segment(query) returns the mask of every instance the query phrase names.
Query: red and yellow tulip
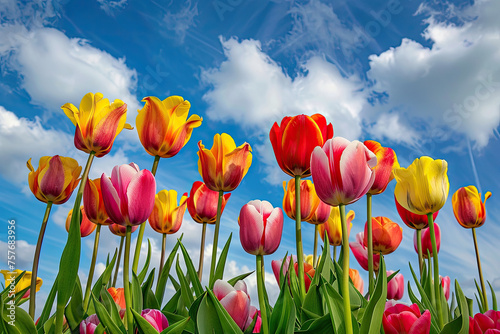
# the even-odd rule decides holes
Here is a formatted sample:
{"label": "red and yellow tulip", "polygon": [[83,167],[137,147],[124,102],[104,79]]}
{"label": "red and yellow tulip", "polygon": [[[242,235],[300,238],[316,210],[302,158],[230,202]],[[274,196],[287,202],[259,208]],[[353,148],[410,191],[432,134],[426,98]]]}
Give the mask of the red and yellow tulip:
{"label": "red and yellow tulip", "polygon": [[174,190],[162,190],[155,196],[154,207],[152,212],[148,220],[150,225],[156,232],[164,234],[173,234],[177,232],[181,226],[186,207],[187,193],[184,193],[180,200],[179,205],[177,205],[177,192]]}
{"label": "red and yellow tulip", "polygon": [[[301,221],[307,221],[316,224],[324,223],[328,219],[330,211],[330,206],[322,202],[317,195],[313,183],[309,180],[301,180],[300,187],[300,205]],[[295,185],[295,180],[291,179],[288,183],[283,182],[284,195],[283,200],[283,209],[289,218],[296,220]]]}
{"label": "red and yellow tulip", "polygon": [[109,217],[106,211],[103,200],[101,189],[101,179],[99,178],[93,180],[87,179],[85,186],[83,196],[83,200],[85,213],[88,219],[95,224],[104,225],[109,225],[113,223]]}
{"label": "red and yellow tulip", "polygon": [[[402,240],[402,228],[396,223],[386,217],[372,217],[372,226],[373,250],[376,252],[380,252],[384,255],[390,254],[395,251],[400,244]],[[364,237],[364,244],[367,245],[367,228],[368,224],[365,224]]]}
{"label": "red and yellow tulip", "polygon": [[[193,220],[201,224],[206,223],[211,224],[215,224],[217,212],[217,205],[219,193],[216,191],[210,190],[202,181],[195,181],[191,189],[190,195],[187,199],[187,208]],[[221,215],[228,200],[231,195],[229,192],[222,197]]]}
{"label": "red and yellow tulip", "polygon": [[[331,211],[330,215],[328,219],[325,223],[319,225],[319,235],[324,242],[325,230],[328,234],[328,237],[330,245],[335,246],[340,246],[342,243],[342,233],[341,224],[340,211],[338,207],[331,207]],[[346,221],[349,234],[352,226],[352,220],[354,219],[355,215],[354,211],[350,210],[346,216]]]}
{"label": "red and yellow tulip", "polygon": [[377,159],[377,165],[372,169],[375,173],[375,179],[373,184],[367,194],[375,195],[384,192],[387,187],[389,183],[394,177],[392,171],[396,168],[400,168],[396,155],[393,149],[386,147],[382,147],[380,143],[372,140],[368,140],[363,143],[368,149],[376,155]]}
{"label": "red and yellow tulip", "polygon": [[[86,214],[83,206],[80,207],[81,214],[81,218],[80,227],[81,237],[85,237],[89,235],[96,229],[97,225],[90,221],[87,216]],[[67,232],[69,232],[69,228],[71,223],[73,210],[72,208],[68,213],[65,226]]]}
{"label": "red and yellow tulip", "polygon": [[485,203],[487,199],[491,197],[491,192],[486,192],[483,202],[481,196],[476,187],[471,185],[472,186],[463,187],[459,189],[453,194],[452,201],[453,209],[456,219],[461,226],[465,228],[476,228],[482,226],[484,223],[486,218]]}

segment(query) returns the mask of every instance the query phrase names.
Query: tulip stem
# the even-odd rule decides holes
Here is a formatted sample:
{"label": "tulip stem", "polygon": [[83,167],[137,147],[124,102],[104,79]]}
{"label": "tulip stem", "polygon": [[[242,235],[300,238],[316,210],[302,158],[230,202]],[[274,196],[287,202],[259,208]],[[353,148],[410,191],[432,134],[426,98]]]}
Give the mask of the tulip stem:
{"label": "tulip stem", "polygon": [[438,319],[439,327],[443,329],[443,320],[441,300],[441,286],[439,278],[439,272],[438,255],[436,239],[435,232],[433,217],[432,212],[427,214],[429,225],[429,230],[431,237],[432,248],[433,252],[434,280],[434,285],[437,311],[438,315]]}
{"label": "tulip stem", "polygon": [[[431,283],[431,286],[433,286],[432,281],[433,283],[432,272],[432,266],[430,254],[428,251],[428,276],[427,276]],[[430,289],[431,295],[431,303],[435,308],[436,306],[435,292],[433,288]]]}
{"label": "tulip stem", "polygon": [[[133,262],[132,267],[132,271],[136,273],[137,273],[138,264],[140,255],[140,251],[142,247],[142,243],[146,224],[144,221],[140,226],[138,235],[136,245]],[[155,177],[160,158],[160,156],[156,155],[151,170],[152,175]]]}
{"label": "tulip stem", "polygon": [[333,248],[333,259],[335,263],[337,260],[337,253],[336,255],[337,251],[337,246],[334,245]]}
{"label": "tulip stem", "polygon": [[119,269],[121,257],[123,247],[124,239],[125,237],[122,236],[120,240],[120,244],[119,248],[118,257],[116,263],[116,267],[112,284],[113,287],[116,287],[116,283]]}
{"label": "tulip stem", "polygon": [[206,233],[207,223],[204,222],[202,225],[203,225],[202,230],[201,242],[200,247],[200,257],[199,262],[198,277],[201,283],[202,277],[203,267],[204,257],[205,239]]}
{"label": "tulip stem", "polygon": [[422,231],[421,229],[417,229],[416,231],[417,239],[417,249],[419,266],[420,280],[421,284],[422,282],[422,278],[423,268],[424,262],[423,264],[422,245]]}
{"label": "tulip stem", "polygon": [[476,256],[477,264],[480,280],[483,296],[483,309],[488,310],[488,301],[484,282],[483,277],[481,265],[480,258],[477,241],[476,233],[475,228],[472,228],[472,232],[474,243]]}
{"label": "tulip stem", "polygon": [[33,261],[31,281],[29,307],[29,314],[33,320],[35,316],[35,304],[36,284],[38,267],[41,249],[42,244],[47,224],[48,218],[50,214],[51,208],[53,203],[50,200],[47,204],[40,231],[37,243]]}
{"label": "tulip stem", "polygon": [[126,315],[127,330],[128,334],[133,334],[134,332],[133,325],[133,321],[131,309],[132,302],[131,297],[130,285],[129,280],[129,265],[131,234],[131,226],[126,226],[126,232],[125,249],[124,258],[123,277],[124,293],[126,305]]}
{"label": "tulip stem", "polygon": [[160,263],[158,275],[158,281],[160,281],[160,279],[162,271],[164,265],[164,261],[166,244],[166,238],[167,234],[163,232],[162,237],[162,246]]}
{"label": "tulip stem", "polygon": [[372,233],[373,235],[372,226],[372,194],[366,194],[367,200],[367,237],[368,263],[369,285],[369,295],[371,296],[373,292],[374,287],[373,272],[373,238]]}
{"label": "tulip stem", "polygon": [[345,204],[339,204],[342,233],[342,241],[343,263],[343,269],[342,292],[344,308],[345,334],[352,334],[353,332],[351,316],[351,312],[349,292],[349,253],[348,238],[349,238],[346,219],[345,212]]}
{"label": "tulip stem", "polygon": [[319,225],[315,225],[314,240],[313,260],[313,267],[316,268],[317,256],[317,249],[318,239],[319,229]]}
{"label": "tulip stem", "polygon": [[213,242],[212,251],[211,266],[210,270],[209,283],[210,288],[212,288],[215,281],[214,277],[215,273],[216,260],[217,250],[218,239],[220,223],[220,218],[222,210],[222,201],[224,192],[220,189],[218,200],[217,211],[215,227]]}
{"label": "tulip stem", "polygon": [[256,260],[257,280],[258,294],[260,309],[261,313],[262,325],[261,329],[263,334],[269,334],[269,328],[267,316],[267,307],[265,303],[265,297],[264,299],[265,291],[265,284],[264,286],[265,278],[265,273],[263,269],[263,255],[256,255]]}
{"label": "tulip stem", "polygon": [[94,243],[93,253],[90,267],[85,291],[84,303],[83,304],[85,309],[89,308],[88,307],[89,300],[90,296],[90,292],[93,278],[96,260],[98,249],[100,234],[101,226],[99,223],[96,228],[96,231]]}
{"label": "tulip stem", "polygon": [[299,292],[302,302],[304,299],[306,294],[305,287],[304,266],[303,255],[303,251],[301,231],[301,217],[300,194],[301,176],[297,175],[295,178],[295,202],[296,208],[295,212],[296,218],[296,246],[297,256],[298,270],[299,288]]}

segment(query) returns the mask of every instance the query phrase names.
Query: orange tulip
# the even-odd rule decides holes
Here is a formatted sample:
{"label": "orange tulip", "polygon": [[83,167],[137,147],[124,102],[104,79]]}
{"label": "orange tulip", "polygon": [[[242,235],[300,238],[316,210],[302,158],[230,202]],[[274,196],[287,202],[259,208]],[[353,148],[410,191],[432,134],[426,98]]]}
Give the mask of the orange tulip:
{"label": "orange tulip", "polygon": [[363,294],[364,287],[364,283],[360,275],[358,270],[354,269],[349,269],[349,276],[355,288],[362,294]]}
{"label": "orange tulip", "polygon": [[[201,224],[206,223],[211,224],[215,224],[217,211],[218,192],[208,189],[204,183],[200,181],[195,181],[191,189],[190,194],[187,200],[187,208],[193,220]],[[224,210],[226,204],[231,194],[227,193],[222,198],[221,215]]]}
{"label": "orange tulip", "polygon": [[36,198],[45,203],[50,202],[54,204],[63,204],[69,199],[73,191],[77,186],[80,179],[78,178],[82,169],[74,159],[67,157],[62,157],[57,155],[53,157],[47,156],[40,158],[38,170],[35,170],[31,164],[31,159],[28,159],[27,166],[30,171],[28,178],[29,185],[32,192]]}
{"label": "orange tulip", "polygon": [[373,184],[368,192],[368,194],[374,195],[382,193],[386,188],[390,181],[394,178],[394,174],[391,172],[396,168],[400,168],[395,152],[390,148],[382,147],[380,143],[370,140],[364,142],[365,146],[376,155],[377,161],[377,165],[372,169],[375,173],[375,179]]}
{"label": "orange tulip", "polygon": [[[325,223],[319,225],[319,234],[323,241],[325,236],[325,231],[327,231],[330,245],[337,246],[342,245],[342,233],[339,207],[331,207],[331,211],[330,215],[328,219]],[[355,215],[354,211],[350,210],[346,216],[346,221],[348,228],[349,233],[352,226],[352,220],[354,219]]]}
{"label": "orange tulip", "polygon": [[[372,217],[372,228],[373,248],[374,252],[380,252],[384,255],[390,254],[395,251],[400,244],[402,240],[402,228],[396,223],[395,223],[386,217]],[[364,244],[367,245],[367,224],[365,224],[364,237]]]}
{"label": "orange tulip", "polygon": [[[83,206],[80,207],[81,215],[81,221],[80,225],[81,237],[85,237],[89,235],[94,231],[97,226],[97,225],[90,221],[87,216],[86,214]],[[66,231],[69,232],[70,223],[71,223],[73,209],[71,209],[68,213],[65,226],[66,227]]]}
{"label": "orange tulip", "polygon": [[232,137],[224,133],[221,135],[217,133],[214,137],[214,144],[210,150],[206,149],[200,140],[198,144],[199,149],[198,156],[199,156],[198,165],[199,172],[202,177],[204,182],[209,189],[216,191],[221,191],[228,192],[234,190],[239,184],[248,171],[252,161],[251,146],[247,142],[237,148]]}
{"label": "orange tulip", "polygon": [[125,309],[126,307],[124,292],[124,288],[118,288],[110,287],[112,288],[108,288],[108,291],[115,302],[116,303],[120,306],[121,309]]}
{"label": "orange tulip", "polygon": [[177,192],[174,190],[161,190],[155,197],[155,201],[153,210],[148,220],[151,226],[156,232],[164,234],[171,234],[176,233],[181,226],[186,207],[187,193],[184,193],[180,200],[178,207],[177,204]]}
{"label": "orange tulip", "polygon": [[95,224],[104,225],[109,225],[113,223],[109,217],[104,206],[104,204],[101,189],[100,178],[92,180],[88,179],[84,188],[83,199],[85,213],[88,219]]}
{"label": "orange tulip", "polygon": [[[320,200],[316,193],[313,183],[309,180],[301,180],[300,187],[300,199],[301,221],[306,221],[315,224],[319,224],[323,223],[328,219],[331,207]],[[295,220],[296,218],[295,211],[296,213],[295,194],[295,180],[291,179],[287,184],[285,180],[283,183],[284,194],[283,201],[283,208],[288,217]]]}
{"label": "orange tulip", "polygon": [[76,148],[87,153],[94,152],[96,157],[101,157],[109,153],[116,137],[124,128],[129,129],[133,129],[130,125],[125,123],[126,119],[127,106],[123,101],[116,99],[111,105],[108,99],[104,99],[102,93],[88,93],[82,99],[78,110],[72,103],[67,103],[61,107],[66,115],[76,127],[74,141]]}
{"label": "orange tulip", "polygon": [[150,155],[165,158],[173,157],[183,148],[190,139],[193,129],[200,126],[202,122],[202,118],[197,115],[192,115],[187,119],[190,107],[190,103],[179,96],[171,96],[162,101],[156,97],[151,96],[143,99],[145,105],[139,112],[136,119],[136,126],[140,140],[145,149]]}
{"label": "orange tulip", "polygon": [[462,187],[455,192],[452,198],[452,204],[454,213],[457,220],[460,225],[465,228],[474,228],[482,226],[484,223],[486,218],[485,205],[486,200],[491,197],[491,192],[486,192],[484,201],[481,200],[481,196],[476,187],[471,185],[467,187]]}

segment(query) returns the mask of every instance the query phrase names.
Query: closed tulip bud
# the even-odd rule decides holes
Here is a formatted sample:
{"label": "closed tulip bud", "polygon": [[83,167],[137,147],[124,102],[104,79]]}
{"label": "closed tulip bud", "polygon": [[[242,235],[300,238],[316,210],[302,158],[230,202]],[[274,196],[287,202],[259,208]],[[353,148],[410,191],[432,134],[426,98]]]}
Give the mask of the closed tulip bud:
{"label": "closed tulip bud", "polygon": [[486,192],[484,200],[482,202],[481,196],[476,187],[471,185],[467,187],[463,187],[459,189],[453,194],[452,201],[453,209],[456,219],[461,226],[465,228],[476,228],[482,226],[484,223],[486,218],[485,205],[486,200],[491,197],[491,192]]}
{"label": "closed tulip bud", "polygon": [[242,280],[235,283],[234,287],[230,284],[224,281],[218,279],[214,284],[213,289],[214,294],[241,330],[244,329],[248,319],[250,310],[250,298],[248,294],[246,285]]}
{"label": "closed tulip bud", "polygon": [[[16,287],[13,289],[15,295],[27,288],[30,288],[31,284],[32,272],[30,271],[24,271],[24,274],[15,286]],[[0,270],[4,277],[5,281],[5,287],[8,287],[11,292],[12,290],[10,286],[23,271],[23,270],[16,269],[14,270]],[[37,277],[36,281],[36,285],[35,292],[39,291],[43,283],[42,279]],[[21,298],[28,298],[30,295],[30,289],[28,289]]]}
{"label": "closed tulip bud", "polygon": [[363,294],[364,288],[364,283],[360,275],[358,270],[354,269],[349,269],[349,276],[355,288],[362,294]]}
{"label": "closed tulip bud", "polygon": [[377,163],[377,158],[371,151],[366,148],[364,144],[356,140],[351,142],[344,138],[340,137],[336,137],[327,141],[323,147],[316,147],[313,152],[311,158],[311,171],[317,194],[322,201],[332,206],[345,205],[353,203],[366,194],[371,187],[375,179],[375,175],[372,169]]}
{"label": "closed tulip bud", "polygon": [[305,177],[310,176],[311,155],[316,146],[323,146],[326,141],[333,137],[333,127],[331,123],[327,124],[325,117],[319,114],[315,114],[311,116],[301,115],[290,117],[284,117],[279,125],[275,122],[270,132],[270,139],[278,165],[285,173],[292,177],[298,176]]}
{"label": "closed tulip bud", "polygon": [[[96,226],[95,224],[90,221],[87,217],[83,206],[82,205],[80,209],[81,213],[81,217],[80,228],[81,237],[85,237],[89,235],[95,230]],[[71,209],[68,213],[65,226],[66,227],[66,231],[69,232],[69,228],[71,223],[73,209]]]}
{"label": "closed tulip bud", "polygon": [[382,147],[380,143],[370,140],[364,142],[365,146],[376,155],[377,159],[377,165],[373,169],[375,173],[375,179],[373,184],[367,194],[375,195],[384,192],[390,182],[394,177],[392,171],[396,168],[400,168],[395,152],[390,148]]}
{"label": "closed tulip bud", "polygon": [[496,334],[500,333],[500,311],[489,310],[484,313],[477,313],[474,318],[470,317],[469,324],[469,334]]}
{"label": "closed tulip bud", "polygon": [[141,316],[149,322],[159,333],[163,331],[164,329],[168,328],[169,324],[167,319],[165,315],[159,310],[155,309],[145,309],[141,311]]}
{"label": "closed tulip bud", "polygon": [[429,333],[431,325],[431,315],[429,310],[425,310],[425,312],[421,315],[418,305],[414,304],[410,306],[403,304],[398,304],[389,307],[384,311],[382,321],[384,332],[388,334],[414,334]]}
{"label": "closed tulip bud", "polygon": [[[387,299],[399,300],[403,298],[404,292],[405,283],[404,281],[404,277],[401,273],[397,273],[387,284]],[[386,272],[387,276],[388,277],[394,273],[395,272],[391,270]]]}
{"label": "closed tulip bud", "polygon": [[426,156],[414,160],[412,164],[407,168],[399,168],[394,170],[394,174],[397,182],[395,189],[395,196],[400,205],[406,209],[416,214],[424,215],[437,212],[442,208],[447,199],[449,191],[449,183],[447,173],[448,165],[445,160],[435,160]]}
{"label": "closed tulip bud", "polygon": [[187,193],[184,193],[180,200],[178,207],[177,204],[177,192],[174,190],[161,190],[155,197],[154,208],[148,220],[150,225],[156,232],[164,234],[172,234],[177,232],[181,226],[186,207]]}
{"label": "closed tulip bud", "polygon": [[[187,208],[193,220],[198,223],[203,224],[201,223],[215,224],[216,220],[219,192],[211,190],[202,182],[196,180],[191,188],[190,195],[187,199]],[[221,215],[231,194],[229,193],[224,195],[222,199]]]}
{"label": "closed tulip bud", "polygon": [[[400,244],[402,240],[402,228],[396,223],[395,223],[386,217],[372,217],[372,230],[373,248],[374,252],[380,252],[384,255],[390,254],[395,251]],[[364,244],[367,245],[367,228],[368,224],[365,224],[364,235]]]}
{"label": "closed tulip bud", "polygon": [[27,166],[30,171],[28,178],[28,182],[31,190],[37,199],[45,203],[51,202],[54,204],[62,204],[67,201],[78,184],[79,180],[79,176],[82,169],[78,162],[72,158],[56,155],[52,157],[46,156],[40,158],[38,169],[36,171],[31,164],[31,158],[27,162]]}
{"label": "closed tulip bud", "polygon": [[92,314],[81,322],[79,327],[80,333],[81,334],[94,334],[97,327],[100,323],[97,314]]}
{"label": "closed tulip bud", "polygon": [[92,180],[87,178],[86,183],[84,188],[83,199],[84,208],[86,215],[89,220],[95,224],[104,225],[108,225],[113,224],[107,213],[104,204],[102,196],[101,185],[101,179],[99,178]]}
{"label": "closed tulip bud", "polygon": [[444,277],[440,275],[440,281],[443,288],[445,298],[448,302],[449,299],[450,293],[450,287],[451,281],[449,276],[446,276]]}
{"label": "closed tulip bud", "polygon": [[126,226],[132,226],[141,224],[149,217],[154,207],[156,188],[156,182],[154,177],[149,170],[141,170],[134,162],[128,165],[115,166],[112,171],[111,180],[103,173],[101,177],[101,185],[104,205],[110,218],[114,223]]}
{"label": "closed tulip bud", "polygon": [[138,113],[136,120],[136,125],[140,140],[144,148],[150,155],[165,158],[173,157],[183,148],[190,139],[193,129],[200,126],[202,122],[202,118],[197,115],[192,115],[187,119],[191,104],[179,96],[171,96],[162,101],[156,97],[151,96],[143,99],[145,105]]}
{"label": "closed tulip bud", "polygon": [[[340,211],[338,207],[331,207],[331,211],[328,220],[324,223],[319,225],[319,235],[324,242],[325,231],[328,233],[329,243],[334,246],[340,246],[342,243],[342,232],[340,216]],[[349,235],[352,225],[352,220],[354,219],[355,215],[354,211],[350,210],[346,216],[346,221]]]}
{"label": "closed tulip bud", "polygon": [[[283,260],[273,260],[271,263],[274,275],[279,285],[280,283],[280,270],[282,267],[282,274],[287,277],[290,269],[290,265],[293,263],[295,273],[298,278],[298,267],[297,260],[294,255],[292,259],[289,255],[286,259],[285,264],[282,265]],[[304,275],[306,291],[308,291],[311,281],[309,277],[313,278],[315,273],[315,269],[313,267],[310,263],[304,262],[303,267],[304,265]],[[289,285],[290,283],[289,278],[287,281]]]}
{"label": "closed tulip bud", "polygon": [[126,307],[125,297],[124,292],[124,288],[119,288],[111,287],[107,289],[113,299],[117,305],[119,305],[121,309],[125,309]]}
{"label": "closed tulip bud", "polygon": [[[120,224],[114,224],[114,223],[108,226],[112,234],[122,237],[125,237],[126,235],[126,226],[118,225]],[[133,233],[138,227],[138,225],[134,226],[132,226],[131,233]]]}
{"label": "closed tulip bud", "polygon": [[283,226],[283,214],[280,208],[275,208],[267,201],[253,200],[242,207],[239,218],[240,230],[240,241],[245,251],[250,254],[257,255],[266,255],[274,253],[280,244]]}
{"label": "closed tulip bud", "polygon": [[[327,220],[330,212],[330,206],[322,202],[317,195],[313,183],[309,180],[301,180],[300,185],[300,203],[301,221],[306,221],[315,224],[321,224]],[[289,218],[296,220],[295,188],[295,180],[291,179],[287,184],[284,180],[283,185],[284,192],[283,203],[283,209]]]}
{"label": "closed tulip bud", "polygon": [[260,333],[262,324],[261,314],[259,310],[257,310],[254,306],[250,306],[249,318],[248,319],[245,328],[246,329],[251,325],[255,317],[256,315],[257,317],[252,333]]}
{"label": "closed tulip bud", "polygon": [[[421,239],[422,245],[422,253],[424,258],[427,259],[428,257],[428,253],[429,251],[431,258],[433,255],[431,237],[429,228],[426,228],[422,230],[422,235]],[[437,251],[439,254],[440,247],[441,237],[439,224],[435,223],[434,222],[434,226],[436,242]],[[418,253],[417,244],[417,234],[415,230],[414,237],[414,247],[416,252]]]}
{"label": "closed tulip bud", "polygon": [[[396,207],[399,214],[403,222],[409,227],[413,229],[423,229],[428,227],[428,219],[427,215],[421,215],[410,212],[399,204],[396,198],[395,199]],[[433,220],[434,222],[439,212],[439,211],[433,212]]]}
{"label": "closed tulip bud", "polygon": [[[349,242],[349,246],[352,252],[359,264],[364,270],[368,270],[368,250],[366,245],[364,242],[364,232],[361,232],[356,235],[356,242]],[[373,253],[373,265],[374,271],[378,271],[379,267],[380,259],[380,253]]]}

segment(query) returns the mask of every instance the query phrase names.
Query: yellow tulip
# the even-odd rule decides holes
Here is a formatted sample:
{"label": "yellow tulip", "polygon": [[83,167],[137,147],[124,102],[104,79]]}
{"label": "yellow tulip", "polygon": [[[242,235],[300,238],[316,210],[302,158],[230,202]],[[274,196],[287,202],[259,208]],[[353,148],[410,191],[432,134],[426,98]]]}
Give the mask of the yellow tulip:
{"label": "yellow tulip", "polygon": [[474,228],[482,226],[484,223],[486,218],[485,205],[486,200],[491,196],[491,192],[486,192],[484,201],[481,200],[481,196],[476,187],[471,185],[467,187],[462,187],[455,192],[452,198],[453,211],[459,224],[465,228]]}
{"label": "yellow tulip", "polygon": [[[329,218],[325,223],[318,225],[320,237],[324,242],[325,232],[326,230],[328,233],[328,237],[330,245],[336,246],[340,246],[342,243],[342,232],[340,215],[340,211],[338,206],[336,207],[332,207]],[[348,228],[348,235],[352,227],[352,220],[354,219],[355,215],[354,211],[350,210],[346,216],[346,221]]]}
{"label": "yellow tulip", "polygon": [[[13,290],[9,287],[15,280],[23,271],[18,269],[12,271],[4,270],[0,270],[0,273],[2,273],[5,279],[5,287],[10,289],[8,291],[14,291],[14,294],[17,294],[25,289],[30,287],[31,283],[31,279],[32,271],[26,271],[15,287]],[[36,284],[36,292],[38,292],[43,282],[42,279],[37,277]],[[30,294],[29,288],[25,293],[22,298],[28,298]],[[11,294],[11,292],[8,293]]]}
{"label": "yellow tulip", "polygon": [[436,212],[442,208],[447,199],[449,191],[449,183],[447,173],[448,165],[445,160],[434,160],[428,156],[424,156],[416,159],[408,168],[398,168],[393,171],[397,183],[395,187],[395,196],[400,205],[406,209],[416,214],[423,215]]}
{"label": "yellow tulip", "polygon": [[153,210],[148,220],[151,226],[156,232],[164,234],[172,234],[178,231],[181,226],[187,203],[187,193],[184,193],[180,200],[179,205],[177,205],[177,192],[174,190],[161,190],[155,197],[155,201]]}
{"label": "yellow tulip", "polygon": [[130,125],[125,123],[126,119],[127,106],[123,101],[116,99],[111,105],[108,99],[104,99],[102,93],[88,93],[82,99],[78,110],[72,103],[67,103],[61,107],[66,115],[76,127],[74,141],[76,148],[87,153],[94,152],[96,157],[101,157],[109,153],[116,137],[124,128],[129,129],[133,129]]}

